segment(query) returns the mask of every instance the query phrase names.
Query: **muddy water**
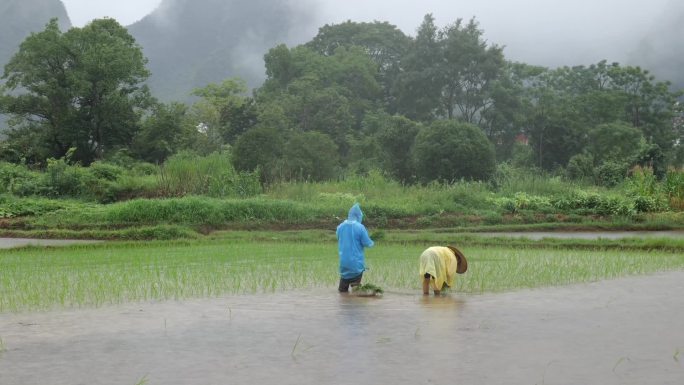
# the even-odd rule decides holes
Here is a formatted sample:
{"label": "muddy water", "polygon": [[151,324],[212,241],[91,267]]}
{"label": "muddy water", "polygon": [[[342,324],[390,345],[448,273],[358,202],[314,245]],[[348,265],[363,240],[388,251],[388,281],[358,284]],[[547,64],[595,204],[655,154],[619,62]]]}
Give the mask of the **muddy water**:
{"label": "muddy water", "polygon": [[455,293],[439,298],[388,291],[382,299],[344,297],[328,289],[309,295],[302,293],[232,297],[197,301],[131,304],[110,308],[0,315],[0,334],[6,350],[0,354],[0,385],[38,384],[135,384],[144,378],[149,385],[192,384],[438,384],[684,384],[684,271],[581,285],[486,295],[462,295]]}
{"label": "muddy water", "polygon": [[638,238],[684,238],[684,231],[622,231],[608,232],[603,231],[599,232],[491,232],[473,233],[472,235],[478,236],[499,237],[507,237],[526,238],[534,240],[539,240],[545,238],[576,239],[585,239],[589,240],[600,239],[620,239],[633,237]]}
{"label": "muddy water", "polygon": [[16,238],[0,238],[0,249],[5,249],[24,246],[30,245],[41,246],[63,246],[77,244],[85,244],[101,242],[102,241],[82,240],[68,240],[46,239],[38,239]]}

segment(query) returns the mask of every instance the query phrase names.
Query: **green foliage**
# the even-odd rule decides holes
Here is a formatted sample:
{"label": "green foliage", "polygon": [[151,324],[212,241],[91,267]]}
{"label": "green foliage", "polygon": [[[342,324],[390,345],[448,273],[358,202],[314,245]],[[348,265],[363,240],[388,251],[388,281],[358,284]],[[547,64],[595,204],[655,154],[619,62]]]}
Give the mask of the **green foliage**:
{"label": "green foliage", "polygon": [[642,132],[637,128],[625,123],[618,122],[598,125],[589,131],[589,151],[593,156],[595,161],[598,163],[605,161],[620,161],[624,162],[627,159],[631,159],[640,151],[640,144],[643,139]]}
{"label": "green foliage", "polygon": [[249,197],[261,193],[258,173],[244,172],[237,172],[233,167],[230,157],[227,153],[214,153],[207,156],[200,156],[190,153],[182,152],[168,159],[161,168],[159,176],[159,185],[160,195],[168,197],[174,196],[197,195],[203,195],[213,197]]}
{"label": "green foliage", "polygon": [[[333,289],[339,277],[336,269],[331,268],[331,250],[335,249],[334,238],[311,237],[271,232],[239,234],[230,231],[225,238],[137,243],[123,242],[54,248],[47,254],[45,249],[34,247],[0,251],[0,311],[4,313],[70,307],[100,306],[133,301],[176,300],[183,298],[218,297],[233,294],[276,292],[316,288]],[[454,290],[463,293],[499,292],[514,289],[587,282],[636,274],[645,274],[683,268],[684,260],[680,242],[635,241],[632,249],[626,240],[581,241],[575,240],[544,241],[508,240],[467,236],[458,238],[472,272],[458,277]],[[394,241],[374,249],[368,259],[372,267],[364,275],[364,280],[374,283],[375,289],[382,287],[403,292],[420,290],[420,279],[416,272],[416,259],[428,244],[441,244],[446,240],[454,242],[454,234],[441,234],[430,232],[393,235]],[[78,285],[65,285],[65,282],[78,282]],[[674,252],[661,251],[669,246]],[[522,270],[525,274],[511,274]]]}
{"label": "green foliage", "polygon": [[332,179],[335,175],[339,164],[337,146],[328,135],[318,132],[313,131],[311,132],[296,132],[292,133],[284,148],[283,159],[283,166],[285,177],[289,180],[316,181],[320,181]]}
{"label": "green foliage", "polygon": [[594,182],[596,175],[595,176],[594,156],[588,153],[580,153],[582,154],[577,154],[571,157],[566,168],[567,177],[574,180],[588,180]]}
{"label": "green foliage", "polygon": [[90,175],[87,170],[77,164],[73,165],[67,164],[68,160],[64,158],[58,159],[48,159],[47,167],[45,175],[45,185],[48,190],[48,195],[54,197],[76,197],[81,195],[86,186],[91,180]]}
{"label": "green foliage", "polygon": [[191,113],[192,126],[201,125],[207,136],[217,139],[223,144],[233,144],[238,137],[256,124],[257,116],[257,106],[252,98],[246,96],[248,89],[246,84],[242,79],[236,78],[225,79],[221,84],[211,84],[193,91],[193,95],[202,98],[192,106]]}
{"label": "green foliage", "polygon": [[663,189],[669,200],[670,205],[673,209],[684,210],[684,169],[678,169],[670,168],[665,177]]}
{"label": "green foliage", "polygon": [[178,103],[173,103],[168,105],[162,104],[157,104],[153,106],[151,115],[145,119],[140,130],[136,134],[131,145],[131,149],[138,159],[157,164],[164,162],[168,157],[184,148],[190,147],[196,136],[200,135],[194,127],[187,124],[186,119],[187,108],[183,105]]}
{"label": "green foliage", "polygon": [[255,198],[223,200],[195,197],[188,197],[160,200],[133,200],[108,206],[106,211],[101,214],[106,221],[119,224],[133,223],[140,224],[148,224],[165,223],[203,225],[212,226],[220,228],[226,224],[232,222],[263,221],[272,222],[295,223],[314,219],[317,213],[300,204],[290,202]]}
{"label": "green foliage", "polygon": [[232,163],[236,170],[243,172],[255,172],[260,174],[261,182],[265,184],[273,183],[279,177],[278,172],[279,164],[283,151],[283,140],[281,136],[275,129],[264,127],[257,127],[248,131],[239,138],[234,147],[232,155]]}
{"label": "green foliage", "polygon": [[417,135],[413,153],[416,164],[416,169],[423,182],[428,182],[433,180],[452,181],[461,179],[472,180],[485,180],[491,177],[495,170],[495,156],[493,146],[479,128],[470,124],[451,121],[437,121],[422,129]]}
{"label": "green foliage", "polygon": [[129,145],[137,129],[141,110],[145,108],[149,99],[147,88],[141,85],[149,74],[145,67],[146,61],[139,46],[126,30],[113,19],[94,20],[82,28],[72,28],[64,33],[60,31],[57,21],[53,18],[47,25],[44,31],[32,34],[23,41],[18,51],[5,67],[3,78],[8,92],[4,94],[3,111],[12,116],[11,124],[15,127],[12,140],[21,143],[33,142],[37,144],[39,149],[26,148],[37,161],[44,161],[45,157],[62,158],[70,148],[76,148],[73,159],[87,164],[96,159],[101,159],[106,151]]}
{"label": "green foliage", "polygon": [[402,182],[412,182],[415,177],[415,167],[413,163],[413,159],[406,154],[412,154],[415,139],[420,129],[418,124],[402,116],[389,116],[385,114],[372,114],[366,117],[364,130],[374,139],[378,148],[374,149],[374,153],[361,153],[357,155],[364,158],[377,157],[379,163],[384,171],[394,178]]}
{"label": "green foliage", "polygon": [[533,168],[535,165],[534,151],[529,145],[517,142],[512,145],[510,162],[513,167],[520,168]]}
{"label": "green foliage", "polygon": [[88,170],[95,178],[100,179],[111,181],[116,181],[125,173],[125,169],[117,165],[100,161],[96,161],[89,166]]}
{"label": "green foliage", "polygon": [[596,173],[597,183],[602,186],[611,187],[617,186],[619,184],[625,179],[628,169],[628,164],[621,161],[606,161],[597,168]]}
{"label": "green foliage", "polygon": [[259,123],[264,125],[264,118],[271,120],[270,114],[279,110],[280,124],[284,128],[305,131],[318,131],[329,135],[338,147],[340,158],[345,159],[349,147],[347,137],[354,130],[358,130],[365,114],[374,107],[374,103],[381,97],[381,88],[377,80],[378,67],[360,46],[340,47],[330,56],[320,55],[308,47],[302,46],[289,49],[283,44],[270,50],[265,57],[267,74],[267,80],[257,93],[257,101],[260,106],[260,111],[269,112],[268,116],[259,115]]}
{"label": "green foliage", "polygon": [[8,193],[20,196],[33,195],[38,193],[41,189],[41,175],[36,172],[30,171],[25,165],[15,164],[4,162],[0,162],[0,193]]}
{"label": "green foliage", "polygon": [[561,212],[568,213],[593,214],[608,216],[629,216],[634,214],[634,207],[633,202],[623,196],[619,196],[606,194],[601,194],[594,192],[588,192],[580,190],[576,190],[568,194],[550,199],[550,202],[553,207]]}

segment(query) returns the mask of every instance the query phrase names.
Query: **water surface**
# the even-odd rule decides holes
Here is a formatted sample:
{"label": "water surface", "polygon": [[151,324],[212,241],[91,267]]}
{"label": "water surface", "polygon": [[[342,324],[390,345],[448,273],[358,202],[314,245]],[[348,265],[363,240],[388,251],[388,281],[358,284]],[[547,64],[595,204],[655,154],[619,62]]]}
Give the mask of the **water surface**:
{"label": "water surface", "polygon": [[149,385],[224,384],[250,383],[255,384],[447,384],[683,384],[684,376],[684,271],[647,276],[554,288],[525,290],[502,294],[468,295],[453,293],[444,297],[426,297],[414,292],[386,292],[383,298],[359,298],[340,296],[332,288],[311,293],[297,292],[175,302],[129,304],[103,308],[0,315],[0,334],[6,351],[0,354],[0,385],[135,384],[144,378]]}
{"label": "water surface", "polygon": [[0,249],[6,249],[25,246],[31,245],[38,246],[65,246],[77,244],[86,244],[102,242],[103,241],[89,240],[75,240],[53,239],[40,239],[18,238],[0,238]]}
{"label": "water surface", "polygon": [[587,240],[606,239],[641,238],[675,238],[684,239],[684,231],[598,231],[594,232],[588,231],[581,231],[573,232],[561,231],[559,232],[484,232],[472,233],[470,235],[490,237],[502,237],[525,238],[533,240],[540,240],[544,238],[573,239],[583,239]]}

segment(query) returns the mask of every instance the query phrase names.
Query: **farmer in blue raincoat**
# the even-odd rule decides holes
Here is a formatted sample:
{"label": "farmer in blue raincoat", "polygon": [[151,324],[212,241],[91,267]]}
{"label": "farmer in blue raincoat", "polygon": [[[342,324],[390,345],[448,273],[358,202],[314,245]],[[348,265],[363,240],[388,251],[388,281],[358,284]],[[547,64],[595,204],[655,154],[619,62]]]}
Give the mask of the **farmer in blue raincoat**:
{"label": "farmer in blue raincoat", "polygon": [[364,247],[372,247],[374,243],[369,236],[368,231],[362,223],[363,214],[358,203],[355,203],[349,211],[348,218],[337,227],[336,233],[338,241],[338,245],[340,265],[340,279],[338,291],[343,292],[348,292],[350,284],[353,287],[360,285],[363,273],[366,269],[365,264]]}

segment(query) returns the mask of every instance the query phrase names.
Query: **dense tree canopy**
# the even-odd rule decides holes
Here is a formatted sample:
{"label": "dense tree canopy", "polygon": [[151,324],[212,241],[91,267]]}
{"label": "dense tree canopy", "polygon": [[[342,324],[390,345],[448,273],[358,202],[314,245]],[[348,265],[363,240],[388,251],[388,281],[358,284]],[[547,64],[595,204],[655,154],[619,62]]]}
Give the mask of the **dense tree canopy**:
{"label": "dense tree canopy", "polygon": [[495,167],[495,156],[493,146],[484,134],[477,126],[467,123],[444,120],[439,120],[424,128],[419,132],[415,140],[414,153],[417,172],[423,182],[427,182],[435,180],[444,181],[451,181],[463,179],[472,180],[486,180],[493,174]]}
{"label": "dense tree canopy", "polygon": [[296,47],[277,45],[264,54],[266,81],[251,93],[242,79],[232,78],[194,90],[192,105],[177,103],[161,104],[151,100],[143,83],[149,74],[140,48],[123,27],[108,18],[62,33],[54,20],[44,30],[27,38],[4,70],[0,110],[10,115],[12,129],[0,147],[0,158],[42,164],[50,157],[60,158],[75,147],[72,159],[87,164],[122,149],[141,161],[160,162],[183,149],[204,155],[216,151],[228,152],[238,171],[260,171],[263,184],[291,179],[322,180],[378,169],[391,178],[406,183],[467,179],[486,180],[494,171],[495,161],[552,171],[605,184],[617,183],[636,164],[652,168],[658,177],[670,166],[684,163],[684,113],[677,101],[682,94],[644,69],[602,61],[592,65],[550,69],[506,60],[503,47],[487,42],[476,20],[457,20],[441,28],[428,13],[414,36],[408,36],[388,22],[347,22],[323,26],[312,40]]}
{"label": "dense tree canopy", "polygon": [[142,111],[148,106],[149,96],[146,88],[141,83],[149,76],[141,50],[125,29],[112,19],[96,20],[82,28],[73,28],[64,33],[59,30],[57,20],[52,19],[43,32],[33,34],[25,40],[5,68],[4,75],[6,89],[11,92],[5,93],[2,104],[3,111],[12,117],[11,125],[25,135],[35,136],[42,149],[37,155],[57,157],[64,156],[70,148],[75,148],[74,159],[88,163],[119,147],[129,146],[138,128]]}

